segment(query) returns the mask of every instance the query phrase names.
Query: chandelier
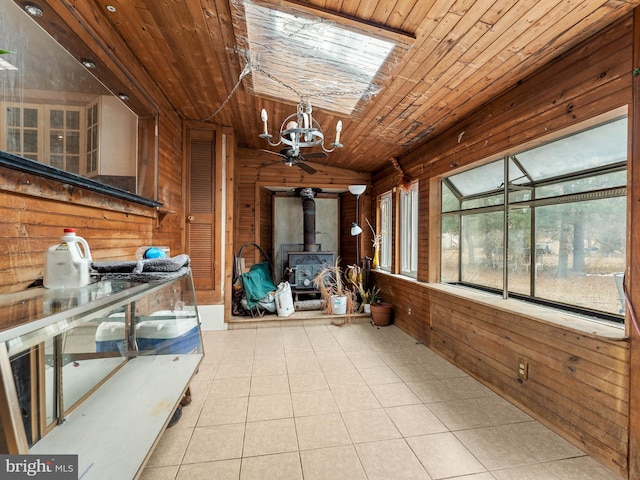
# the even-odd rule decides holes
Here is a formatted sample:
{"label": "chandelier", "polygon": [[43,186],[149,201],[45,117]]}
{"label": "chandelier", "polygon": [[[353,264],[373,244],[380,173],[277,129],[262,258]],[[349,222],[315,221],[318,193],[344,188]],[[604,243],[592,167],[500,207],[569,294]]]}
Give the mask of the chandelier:
{"label": "chandelier", "polygon": [[300,148],[320,146],[325,152],[329,153],[344,146],[340,143],[340,134],[342,130],[342,121],[338,121],[336,128],[336,134],[335,141],[329,145],[332,148],[326,148],[324,144],[325,138],[321,126],[312,116],[312,107],[309,101],[302,98],[297,107],[297,112],[285,118],[281,125],[279,133],[279,141],[275,142],[272,141],[273,136],[269,134],[267,124],[268,116],[266,110],[262,108],[261,115],[264,131],[258,136],[267,140],[270,145],[274,147],[283,144],[290,146],[289,155],[295,157],[300,155]]}

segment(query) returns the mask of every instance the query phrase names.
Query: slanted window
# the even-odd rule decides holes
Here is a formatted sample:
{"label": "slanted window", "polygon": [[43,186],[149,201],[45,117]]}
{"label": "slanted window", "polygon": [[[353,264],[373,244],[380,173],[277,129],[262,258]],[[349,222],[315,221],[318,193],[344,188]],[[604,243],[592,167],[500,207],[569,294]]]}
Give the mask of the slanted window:
{"label": "slanted window", "polygon": [[625,269],[627,154],[627,117],[623,116],[588,128],[443,179],[441,203],[441,281],[475,287],[500,293],[505,297],[521,298],[623,323],[624,305],[621,294],[622,273]]}
{"label": "slanted window", "polygon": [[392,195],[390,191],[380,197],[379,213],[380,215],[380,228],[381,242],[379,255],[380,268],[384,270],[390,271],[392,262]]}
{"label": "slanted window", "polygon": [[417,277],[418,261],[418,183],[414,182],[408,190],[403,189],[400,194],[400,251],[401,273],[408,276]]}

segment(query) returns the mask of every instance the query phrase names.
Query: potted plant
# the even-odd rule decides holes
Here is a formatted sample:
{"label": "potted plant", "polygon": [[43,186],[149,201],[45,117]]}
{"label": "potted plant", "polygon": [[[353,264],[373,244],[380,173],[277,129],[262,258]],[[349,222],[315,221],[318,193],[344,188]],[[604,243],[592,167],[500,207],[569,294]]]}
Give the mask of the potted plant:
{"label": "potted plant", "polygon": [[341,325],[349,324],[350,316],[354,313],[356,304],[354,292],[348,288],[347,283],[343,277],[343,273],[339,263],[339,259],[336,258],[335,264],[330,266],[326,266],[318,273],[314,279],[314,287],[320,292],[328,314],[341,315],[345,315],[345,320]]}
{"label": "potted plant", "polygon": [[361,308],[364,313],[371,313],[370,306],[378,301],[379,297],[380,290],[376,287],[366,288],[363,286],[359,289],[359,293],[361,300]]}
{"label": "potted plant", "polygon": [[377,326],[386,326],[390,324],[392,318],[393,312],[393,308],[392,304],[384,302],[377,302],[370,305],[371,313],[372,323]]}

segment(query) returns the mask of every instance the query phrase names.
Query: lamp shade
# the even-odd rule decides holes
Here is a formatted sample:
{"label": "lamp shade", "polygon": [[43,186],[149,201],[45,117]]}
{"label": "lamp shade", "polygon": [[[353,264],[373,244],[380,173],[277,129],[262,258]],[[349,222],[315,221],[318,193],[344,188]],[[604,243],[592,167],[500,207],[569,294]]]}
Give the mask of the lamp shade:
{"label": "lamp shade", "polygon": [[362,228],[357,225],[357,223],[353,222],[352,225],[351,230],[350,232],[352,236],[356,236],[362,233]]}
{"label": "lamp shade", "polygon": [[361,195],[366,189],[366,185],[349,185],[348,188],[350,192],[354,195]]}

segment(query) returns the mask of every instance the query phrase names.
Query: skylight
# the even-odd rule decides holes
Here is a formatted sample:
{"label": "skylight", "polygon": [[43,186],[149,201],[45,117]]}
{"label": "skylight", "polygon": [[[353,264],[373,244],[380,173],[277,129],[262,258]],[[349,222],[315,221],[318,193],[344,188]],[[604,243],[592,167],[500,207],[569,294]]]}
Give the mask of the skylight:
{"label": "skylight", "polygon": [[344,28],[332,21],[323,18],[303,16],[257,5],[245,0],[244,5],[247,34],[248,55],[251,61],[253,89],[255,94],[297,102],[303,97],[310,97],[314,107],[350,115],[360,100],[376,93],[378,89],[372,84],[394,47],[394,43]]}

